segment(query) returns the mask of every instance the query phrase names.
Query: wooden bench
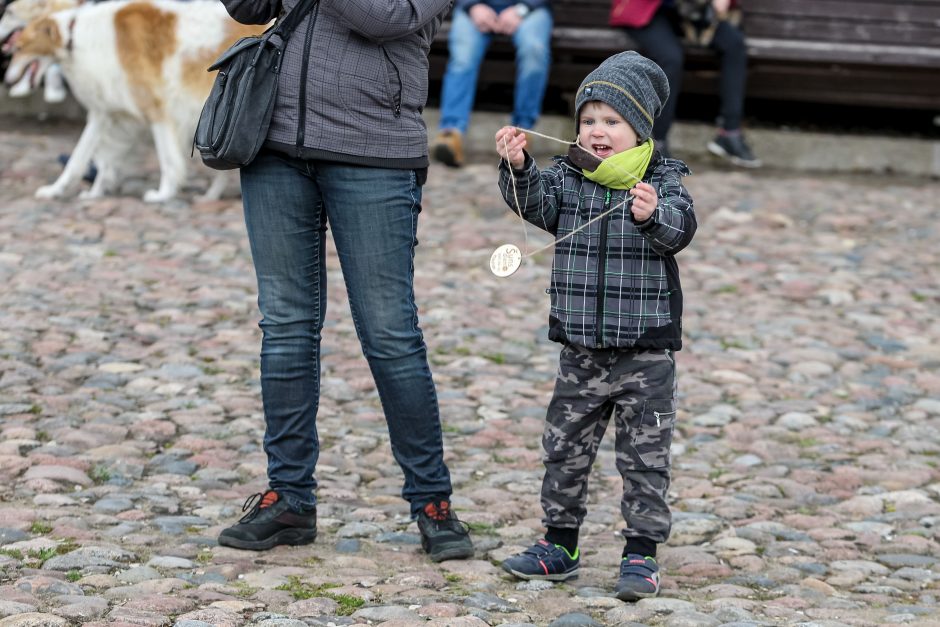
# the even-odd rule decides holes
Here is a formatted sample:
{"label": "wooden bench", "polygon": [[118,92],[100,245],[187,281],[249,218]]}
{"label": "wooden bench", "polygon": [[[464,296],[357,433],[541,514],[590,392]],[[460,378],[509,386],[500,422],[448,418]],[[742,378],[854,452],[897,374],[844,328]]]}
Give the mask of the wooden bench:
{"label": "wooden bench", "polygon": [[[743,26],[749,50],[748,98],[913,109],[940,110],[940,0],[743,0]],[[582,78],[609,54],[637,47],[624,30],[607,27],[610,0],[553,0],[555,23],[552,40],[553,60],[547,103],[553,98],[570,102]],[[689,93],[717,94],[718,63],[708,50],[688,47],[682,91]],[[480,88],[511,85],[514,78],[513,48],[508,38],[498,37],[493,43],[481,69]],[[447,57],[447,24],[432,44],[430,77],[437,87],[443,75]]]}

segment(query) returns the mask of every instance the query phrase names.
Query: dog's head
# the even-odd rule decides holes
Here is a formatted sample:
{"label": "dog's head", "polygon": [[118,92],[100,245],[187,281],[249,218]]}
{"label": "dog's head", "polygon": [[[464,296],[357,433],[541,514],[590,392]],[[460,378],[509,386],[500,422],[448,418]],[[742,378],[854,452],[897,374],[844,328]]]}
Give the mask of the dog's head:
{"label": "dog's head", "polygon": [[5,46],[13,35],[24,28],[29,23],[53,12],[73,8],[81,4],[81,0],[17,0],[8,5],[0,18],[0,44]]}
{"label": "dog's head", "polygon": [[4,82],[11,87],[11,96],[23,96],[37,88],[47,68],[64,49],[65,37],[60,21],[53,15],[46,15],[29,23],[17,34],[13,48],[13,55],[4,77]]}
{"label": "dog's head", "polygon": [[62,45],[62,28],[50,17],[56,12],[74,8],[80,5],[83,0],[18,0],[8,5],[0,21],[0,43],[3,55],[13,55],[4,76],[4,81],[10,88],[9,94],[14,97],[25,96],[38,87],[47,68],[53,61],[51,53]]}

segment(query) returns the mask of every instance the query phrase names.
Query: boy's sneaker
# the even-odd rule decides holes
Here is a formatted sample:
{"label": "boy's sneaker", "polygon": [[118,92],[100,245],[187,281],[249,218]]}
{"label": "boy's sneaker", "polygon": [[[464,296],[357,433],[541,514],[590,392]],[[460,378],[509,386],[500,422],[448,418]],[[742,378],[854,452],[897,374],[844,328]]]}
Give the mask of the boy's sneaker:
{"label": "boy's sneaker", "polygon": [[301,545],[313,542],[317,535],[316,523],[317,519],[315,508],[307,512],[296,512],[289,507],[286,500],[282,500],[276,491],[270,490],[263,493],[254,494],[245,501],[242,511],[248,511],[236,524],[222,531],[217,541],[220,545],[249,550],[266,550],[278,545]]}
{"label": "boy's sneaker", "polygon": [[616,598],[625,601],[636,601],[642,598],[654,597],[658,594],[660,587],[659,567],[655,559],[651,557],[646,557],[636,554],[630,554],[621,561],[619,578],[616,590]]}
{"label": "boy's sneaker", "polygon": [[453,129],[444,129],[439,132],[435,139],[432,150],[432,154],[435,160],[444,164],[450,167],[462,167],[464,160],[464,155],[462,137],[460,131]]}
{"label": "boy's sneaker", "polygon": [[475,551],[469,536],[469,528],[457,518],[451,509],[449,501],[443,500],[438,503],[428,503],[418,515],[417,522],[421,537],[422,546],[433,562],[438,562],[455,559],[464,559],[472,557]]}
{"label": "boy's sneaker", "polygon": [[762,161],[755,157],[747,143],[745,141],[742,133],[738,132],[717,135],[707,146],[708,150],[715,155],[728,159],[732,164],[743,167],[754,168],[761,167]]}
{"label": "boy's sneaker", "polygon": [[503,569],[517,577],[528,580],[564,581],[578,576],[579,564],[579,549],[572,555],[562,546],[549,543],[547,540],[541,539],[535,544],[521,553],[507,559],[502,564]]}

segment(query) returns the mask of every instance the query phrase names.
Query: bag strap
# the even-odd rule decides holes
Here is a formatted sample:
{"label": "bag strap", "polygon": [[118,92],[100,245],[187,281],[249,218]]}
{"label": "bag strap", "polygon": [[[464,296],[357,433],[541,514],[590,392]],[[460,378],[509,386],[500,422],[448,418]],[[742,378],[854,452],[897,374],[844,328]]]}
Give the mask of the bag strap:
{"label": "bag strap", "polygon": [[278,34],[281,38],[286,40],[291,33],[311,9],[318,4],[318,0],[300,0],[277,24],[274,28],[271,34]]}

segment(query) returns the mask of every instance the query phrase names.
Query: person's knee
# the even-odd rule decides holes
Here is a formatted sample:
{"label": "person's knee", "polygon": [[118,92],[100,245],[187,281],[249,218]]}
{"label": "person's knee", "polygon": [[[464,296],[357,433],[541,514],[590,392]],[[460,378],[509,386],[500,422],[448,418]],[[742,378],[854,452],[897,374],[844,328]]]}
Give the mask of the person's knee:
{"label": "person's knee", "polygon": [[365,334],[361,337],[364,355],[371,360],[393,361],[412,357],[425,351],[425,347],[422,334],[416,328],[395,330],[391,329],[384,329],[374,333]]}
{"label": "person's knee", "polygon": [[395,360],[411,356],[424,350],[423,336],[413,317],[394,315],[388,310],[376,310],[356,319],[356,326],[364,354],[370,359]]}
{"label": "person's knee", "polygon": [[448,69],[464,72],[477,70],[482,61],[483,55],[478,54],[472,46],[451,46],[449,50],[448,65]]}
{"label": "person's knee", "polygon": [[747,53],[746,43],[744,35],[742,31],[734,26],[726,22],[721,22],[716,32],[712,42],[712,47],[718,50],[720,54],[745,57]]}
{"label": "person's knee", "polygon": [[550,47],[547,43],[537,40],[532,40],[526,42],[517,49],[516,61],[521,74],[529,74],[543,72],[547,72],[550,64]]}

